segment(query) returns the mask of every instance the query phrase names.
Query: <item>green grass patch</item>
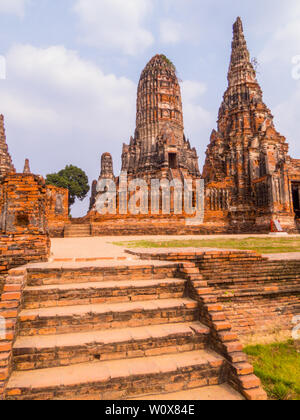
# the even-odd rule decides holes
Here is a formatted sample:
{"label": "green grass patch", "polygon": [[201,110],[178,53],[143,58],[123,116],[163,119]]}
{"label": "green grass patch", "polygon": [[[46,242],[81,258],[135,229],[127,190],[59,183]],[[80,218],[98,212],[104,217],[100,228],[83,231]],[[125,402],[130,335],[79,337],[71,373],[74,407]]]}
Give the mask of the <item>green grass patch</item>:
{"label": "green grass patch", "polygon": [[261,380],[264,388],[266,391],[270,399],[277,400],[300,400],[300,344],[291,340],[285,343],[279,343],[267,345],[259,345],[246,347],[245,352],[248,354],[250,362],[254,365],[255,373]]}
{"label": "green grass patch", "polygon": [[300,252],[300,237],[275,238],[257,237],[251,237],[243,239],[227,238],[197,240],[199,239],[183,240],[168,240],[164,241],[150,240],[140,240],[125,242],[114,242],[115,245],[123,246],[133,248],[187,248],[191,247],[194,248],[214,248],[227,249],[250,250],[265,254],[279,253]]}

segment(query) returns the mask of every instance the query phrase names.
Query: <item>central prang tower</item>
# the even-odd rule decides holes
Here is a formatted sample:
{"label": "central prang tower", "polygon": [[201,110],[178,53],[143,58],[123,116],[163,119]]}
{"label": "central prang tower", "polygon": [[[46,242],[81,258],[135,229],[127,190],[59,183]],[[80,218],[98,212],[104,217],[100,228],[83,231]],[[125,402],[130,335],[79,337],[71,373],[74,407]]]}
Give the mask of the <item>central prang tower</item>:
{"label": "central prang tower", "polygon": [[200,177],[197,154],[195,149],[191,149],[190,143],[185,139],[180,85],[176,73],[176,69],[172,62],[163,55],[157,55],[152,58],[143,71],[140,78],[137,95],[137,108],[135,136],[131,138],[129,145],[123,145],[122,164],[122,170],[128,173],[129,178],[145,178],[149,179],[155,175],[156,178],[179,178],[183,176],[192,177]]}

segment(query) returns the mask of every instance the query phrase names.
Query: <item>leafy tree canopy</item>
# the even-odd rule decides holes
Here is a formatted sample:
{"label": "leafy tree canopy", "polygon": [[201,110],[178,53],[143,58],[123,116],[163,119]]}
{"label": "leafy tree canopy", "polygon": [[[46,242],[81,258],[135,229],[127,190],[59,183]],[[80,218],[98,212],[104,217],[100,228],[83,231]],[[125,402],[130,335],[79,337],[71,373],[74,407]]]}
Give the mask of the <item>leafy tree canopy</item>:
{"label": "leafy tree canopy", "polygon": [[46,175],[46,184],[56,186],[60,188],[65,188],[69,190],[69,205],[72,206],[75,202],[76,198],[82,201],[84,200],[90,190],[88,178],[83,170],[73,165],[69,165],[62,170],[57,173],[51,174]]}

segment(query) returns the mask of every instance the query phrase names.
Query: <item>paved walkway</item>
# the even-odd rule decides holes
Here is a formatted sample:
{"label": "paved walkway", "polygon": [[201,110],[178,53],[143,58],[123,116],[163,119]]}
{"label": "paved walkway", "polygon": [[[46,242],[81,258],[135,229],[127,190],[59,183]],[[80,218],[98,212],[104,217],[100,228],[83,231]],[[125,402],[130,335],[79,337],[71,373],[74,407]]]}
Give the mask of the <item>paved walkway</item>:
{"label": "paved walkway", "polygon": [[292,252],[290,253],[272,254],[265,254],[264,257],[266,257],[272,260],[299,260],[300,258],[300,252]]}
{"label": "paved walkway", "polygon": [[[217,235],[209,236],[205,235],[183,236],[144,236],[102,237],[74,238],[52,239],[51,259],[55,261],[72,260],[76,261],[87,260],[104,260],[134,260],[136,257],[128,255],[125,251],[129,246],[119,246],[112,244],[115,242],[127,242],[137,240],[153,240],[157,241],[162,240],[191,240],[189,239],[199,240],[203,239],[232,238],[240,239],[252,237],[264,237],[269,238],[269,235],[246,235]],[[271,259],[277,259],[287,260],[300,259],[300,252],[295,253],[273,254],[265,255]]]}
{"label": "paved walkway", "polygon": [[124,251],[127,247],[121,247],[111,244],[114,242],[123,240],[123,238],[109,237],[111,238],[97,237],[89,237],[87,238],[75,238],[53,239],[51,241],[51,258],[55,260],[72,259],[78,260],[79,259],[113,259],[133,259],[133,257],[128,256]]}

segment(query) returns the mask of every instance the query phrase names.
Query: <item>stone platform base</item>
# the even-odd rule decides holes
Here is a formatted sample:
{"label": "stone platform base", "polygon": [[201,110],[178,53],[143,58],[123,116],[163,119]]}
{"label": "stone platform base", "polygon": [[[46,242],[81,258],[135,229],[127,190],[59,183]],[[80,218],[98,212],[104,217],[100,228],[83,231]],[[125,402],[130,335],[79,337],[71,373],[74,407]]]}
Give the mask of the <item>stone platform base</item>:
{"label": "stone platform base", "polygon": [[269,234],[269,236],[274,237],[286,237],[290,235],[286,232],[273,232]]}

